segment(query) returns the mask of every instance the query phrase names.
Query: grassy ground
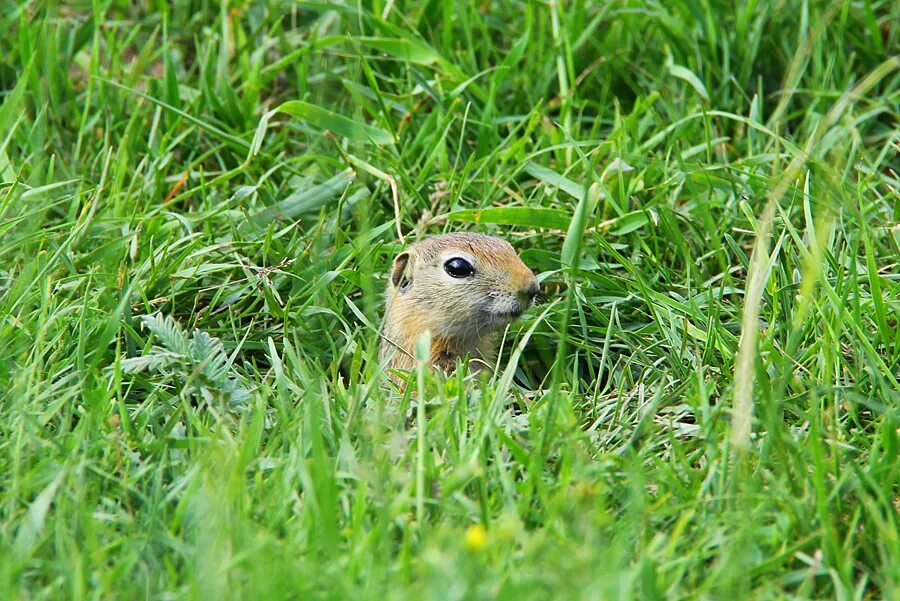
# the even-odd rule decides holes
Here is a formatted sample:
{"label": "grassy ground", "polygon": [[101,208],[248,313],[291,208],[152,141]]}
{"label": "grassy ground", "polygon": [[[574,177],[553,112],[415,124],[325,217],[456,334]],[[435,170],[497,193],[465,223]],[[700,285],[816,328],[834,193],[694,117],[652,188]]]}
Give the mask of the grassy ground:
{"label": "grassy ground", "polygon": [[[898,127],[900,67],[900,4],[886,0],[519,2],[373,0],[369,2],[4,2],[0,15],[0,598],[625,599],[900,599],[900,261]],[[422,374],[423,396],[390,392],[376,359],[385,267],[401,245],[397,229],[409,240],[425,233],[467,229],[504,235],[542,278],[547,300],[509,330],[496,376],[480,383]]]}

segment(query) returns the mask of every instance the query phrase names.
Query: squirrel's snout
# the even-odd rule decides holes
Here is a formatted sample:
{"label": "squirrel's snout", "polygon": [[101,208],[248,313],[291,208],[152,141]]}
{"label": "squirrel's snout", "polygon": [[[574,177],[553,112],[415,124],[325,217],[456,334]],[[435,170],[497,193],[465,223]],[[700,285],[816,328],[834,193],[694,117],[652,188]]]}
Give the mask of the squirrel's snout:
{"label": "squirrel's snout", "polygon": [[535,299],[540,293],[540,286],[536,279],[532,277],[528,283],[519,291],[518,295],[522,303],[529,306],[534,303]]}

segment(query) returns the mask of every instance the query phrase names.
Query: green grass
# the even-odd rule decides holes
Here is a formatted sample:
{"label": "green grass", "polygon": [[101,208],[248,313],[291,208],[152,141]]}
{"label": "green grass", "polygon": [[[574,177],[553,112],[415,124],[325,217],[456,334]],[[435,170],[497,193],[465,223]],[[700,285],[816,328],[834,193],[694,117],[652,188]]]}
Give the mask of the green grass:
{"label": "green grass", "polygon": [[[900,4],[886,0],[519,2],[373,0],[369,2],[80,2],[4,2],[0,13],[0,599],[780,599],[900,599],[900,134]],[[423,395],[393,393],[376,358],[384,273],[401,244],[398,229],[408,241],[426,233],[470,229],[506,236],[543,281],[546,300],[508,330],[496,375],[485,382],[420,373]]]}

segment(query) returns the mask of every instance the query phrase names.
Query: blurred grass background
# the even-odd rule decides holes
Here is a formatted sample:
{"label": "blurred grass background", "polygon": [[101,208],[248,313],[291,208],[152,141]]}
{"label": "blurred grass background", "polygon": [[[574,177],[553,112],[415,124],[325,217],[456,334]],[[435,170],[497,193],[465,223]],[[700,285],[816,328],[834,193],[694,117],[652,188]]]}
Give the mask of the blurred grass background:
{"label": "blurred grass background", "polygon": [[[0,597],[7,599],[257,599],[262,598],[357,599],[900,599],[898,411],[900,407],[900,205],[899,200],[900,4],[884,0],[505,2],[466,0],[338,2],[93,1],[0,4]],[[422,399],[390,391],[376,358],[385,268],[402,245],[397,229],[408,240],[430,233],[468,228],[507,237],[542,280],[546,300],[507,332],[497,374],[484,383],[428,375]]]}

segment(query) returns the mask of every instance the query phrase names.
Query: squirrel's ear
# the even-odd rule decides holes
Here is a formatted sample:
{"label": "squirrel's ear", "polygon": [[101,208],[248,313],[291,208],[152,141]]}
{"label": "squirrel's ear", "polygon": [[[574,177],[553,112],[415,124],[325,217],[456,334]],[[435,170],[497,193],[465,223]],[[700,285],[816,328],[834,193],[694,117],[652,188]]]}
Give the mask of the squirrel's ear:
{"label": "squirrel's ear", "polygon": [[399,287],[404,280],[409,280],[409,277],[403,277],[409,262],[410,256],[408,252],[403,252],[395,257],[392,268],[391,277],[391,282],[395,287]]}

